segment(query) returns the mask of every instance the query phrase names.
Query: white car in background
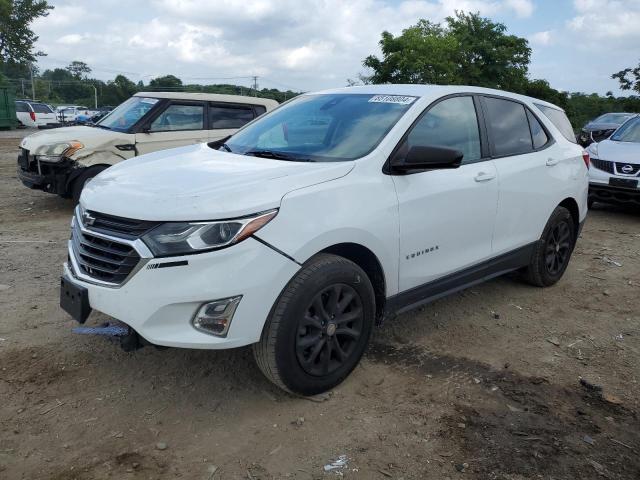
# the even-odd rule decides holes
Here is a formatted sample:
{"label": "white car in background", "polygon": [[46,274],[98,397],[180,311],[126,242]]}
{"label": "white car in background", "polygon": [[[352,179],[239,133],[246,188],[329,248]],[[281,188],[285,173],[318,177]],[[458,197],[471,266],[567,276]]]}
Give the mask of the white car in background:
{"label": "white car in background", "polygon": [[592,143],[587,149],[591,159],[589,198],[589,206],[596,202],[640,206],[640,116],[635,116],[620,127],[609,138],[598,143]]}
{"label": "white car in background", "polygon": [[112,167],[87,184],[76,209],[60,291],[61,307],[82,323],[94,308],[130,326],[122,344],[132,348],[141,342],[183,348],[222,349],[253,344],[258,366],[273,383],[296,394],[312,395],[336,386],[355,368],[367,346],[373,326],[383,319],[507,272],[520,271],[531,284],[542,287],[555,284],[565,272],[587,211],[588,161],[563,110],[546,102],[502,91],[464,86],[380,85],[340,89],[302,95],[249,124],[224,142],[203,143],[141,156]]}
{"label": "white car in background", "polygon": [[27,136],[21,143],[21,152],[18,158],[18,177],[28,187],[72,198],[77,201],[84,186],[89,180],[110,166],[142,154],[197,143],[215,141],[227,137],[258,116],[275,108],[279,104],[274,100],[254,97],[213,94],[173,92],[142,92],[136,94],[99,120],[95,125],[64,127]]}
{"label": "white car in background", "polygon": [[37,128],[56,126],[59,122],[55,113],[51,108],[51,107],[43,103],[24,100],[15,100],[16,111],[16,115],[21,124],[26,127]]}
{"label": "white car in background", "polygon": [[98,109],[91,109],[87,107],[83,106],[65,106],[57,108],[56,112],[57,112],[58,119],[61,123],[65,123],[74,122],[78,116],[82,115],[87,116],[91,116],[97,113]]}

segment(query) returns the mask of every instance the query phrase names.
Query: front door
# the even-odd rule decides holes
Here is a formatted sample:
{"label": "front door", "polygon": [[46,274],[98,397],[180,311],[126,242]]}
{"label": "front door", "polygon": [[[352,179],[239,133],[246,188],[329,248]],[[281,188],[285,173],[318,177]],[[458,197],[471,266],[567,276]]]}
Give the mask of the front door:
{"label": "front door", "polygon": [[399,286],[401,292],[420,286],[479,263],[492,255],[492,240],[498,197],[497,173],[494,162],[483,155],[476,105],[472,96],[455,96],[446,98],[429,107],[412,127],[397,151],[406,151],[413,145],[430,145],[454,148],[465,153],[460,168],[430,170],[412,174],[393,176],[399,202],[400,243]]}
{"label": "front door", "polygon": [[209,142],[209,133],[205,125],[205,105],[201,102],[170,102],[155,117],[144,131],[136,134],[136,148],[139,155],[152,152],[191,144]]}

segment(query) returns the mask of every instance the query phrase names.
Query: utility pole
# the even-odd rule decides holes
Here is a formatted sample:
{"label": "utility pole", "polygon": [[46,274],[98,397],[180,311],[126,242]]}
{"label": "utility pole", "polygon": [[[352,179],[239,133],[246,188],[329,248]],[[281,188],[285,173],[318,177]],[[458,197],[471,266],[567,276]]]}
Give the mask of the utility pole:
{"label": "utility pole", "polygon": [[32,93],[32,98],[35,102],[36,99],[35,92],[35,87],[33,75],[33,66],[30,62],[29,64],[30,74],[31,79]]}
{"label": "utility pole", "polygon": [[258,84],[257,83],[258,76],[253,76],[253,83],[254,93],[254,97],[257,97]]}
{"label": "utility pole", "polygon": [[22,98],[25,98],[25,94],[24,79],[21,78],[22,95]]}
{"label": "utility pole", "polygon": [[94,89],[94,95],[95,107],[97,110],[98,105],[97,94],[97,90],[96,86],[92,84],[92,85]]}

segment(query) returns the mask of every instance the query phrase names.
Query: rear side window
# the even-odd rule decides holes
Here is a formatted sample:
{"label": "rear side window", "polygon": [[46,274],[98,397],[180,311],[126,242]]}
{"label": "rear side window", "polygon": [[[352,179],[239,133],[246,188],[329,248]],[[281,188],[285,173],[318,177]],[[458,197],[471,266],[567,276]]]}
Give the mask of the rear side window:
{"label": "rear side window", "polygon": [[252,106],[243,106],[212,104],[209,107],[210,129],[238,129],[255,118]]}
{"label": "rear side window", "polygon": [[493,154],[496,156],[505,156],[523,154],[532,151],[532,141],[526,109],[522,104],[504,99],[485,97],[484,99],[487,110],[488,118],[488,122],[493,143]]}
{"label": "rear side window", "polygon": [[554,125],[569,142],[577,143],[572,126],[564,111],[554,108],[539,104],[535,104],[542,112]]}
{"label": "rear side window", "polygon": [[527,114],[529,122],[532,137],[533,141],[533,148],[538,149],[544,146],[549,140],[549,139],[544,129],[540,123],[534,115],[527,108]]}
{"label": "rear side window", "polygon": [[35,103],[31,104],[33,109],[35,113],[52,113],[52,110],[46,105],[44,104]]}
{"label": "rear side window", "polygon": [[416,124],[409,133],[406,140],[407,148],[417,145],[426,145],[441,146],[460,150],[464,154],[462,162],[467,163],[481,159],[481,149],[478,123],[473,100],[471,96],[460,96],[443,100],[428,110]]}
{"label": "rear side window", "polygon": [[26,102],[15,102],[17,112],[31,112],[31,110]]}
{"label": "rear side window", "polygon": [[266,113],[266,107],[261,105],[255,105],[254,108],[254,112],[255,110],[256,117]]}

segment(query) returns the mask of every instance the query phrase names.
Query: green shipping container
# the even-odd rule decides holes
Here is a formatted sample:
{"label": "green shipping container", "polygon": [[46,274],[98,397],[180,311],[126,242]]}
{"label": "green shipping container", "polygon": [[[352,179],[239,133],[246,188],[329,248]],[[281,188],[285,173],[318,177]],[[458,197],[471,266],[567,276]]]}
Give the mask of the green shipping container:
{"label": "green shipping container", "polygon": [[4,87],[0,86],[0,129],[11,129],[16,127],[18,123],[17,121],[15,103],[15,98],[12,87]]}

